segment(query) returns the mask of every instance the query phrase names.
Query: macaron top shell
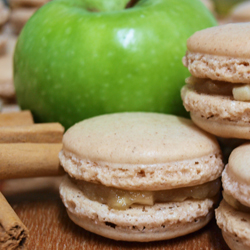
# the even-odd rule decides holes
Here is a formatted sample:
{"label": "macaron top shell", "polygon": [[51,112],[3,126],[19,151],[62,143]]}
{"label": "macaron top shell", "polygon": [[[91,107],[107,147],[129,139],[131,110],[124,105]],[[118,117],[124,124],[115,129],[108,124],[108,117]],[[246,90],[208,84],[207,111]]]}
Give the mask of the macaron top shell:
{"label": "macaron top shell", "polygon": [[188,51],[193,52],[197,52],[207,54],[217,55],[230,57],[243,58],[250,59],[250,23],[232,23],[229,24],[213,27],[198,31],[191,36],[187,41],[187,47]]}
{"label": "macaron top shell", "polygon": [[209,135],[198,128],[188,119],[167,115],[151,113],[121,113],[119,114],[105,115],[85,120],[77,124],[69,129],[64,136],[63,141],[65,151],[69,151],[83,159],[88,159],[92,161],[100,161],[116,163],[133,164],[154,164],[185,160],[204,156],[212,153],[218,150],[218,146],[215,138]]}
{"label": "macaron top shell", "polygon": [[241,2],[236,5],[235,6],[232,10],[230,14],[229,19],[233,22],[249,22],[250,20],[250,2],[248,1],[243,1],[245,2]]}
{"label": "macaron top shell", "polygon": [[223,169],[223,164],[221,155],[221,151],[215,137],[203,131],[194,125],[191,120],[170,115],[152,113],[132,112],[130,113],[119,113],[99,116],[85,120],[73,126],[64,134],[63,141],[63,148],[59,155],[61,164],[69,175],[77,179],[98,183],[108,186],[130,190],[163,190],[197,185],[214,180],[220,176]]}
{"label": "macaron top shell", "polygon": [[9,17],[10,12],[8,8],[6,7],[5,6],[3,2],[3,0],[0,0],[0,26],[1,26],[6,23]]}
{"label": "macaron top shell", "polygon": [[224,170],[222,174],[222,180],[224,192],[232,196],[241,203],[246,206],[250,207],[250,143],[248,142],[234,149],[231,154],[229,158],[228,163]]}
{"label": "macaron top shell", "polygon": [[247,143],[240,146],[233,150],[229,158],[228,165],[228,172],[230,175],[235,177],[238,181],[239,182],[247,184],[250,186],[250,143]]}
{"label": "macaron top shell", "polygon": [[187,50],[186,54],[183,58],[183,63],[188,69],[193,76],[200,78],[208,78],[212,80],[222,81],[234,83],[243,83],[250,84],[250,23],[233,23],[205,29],[194,33],[187,41]]}

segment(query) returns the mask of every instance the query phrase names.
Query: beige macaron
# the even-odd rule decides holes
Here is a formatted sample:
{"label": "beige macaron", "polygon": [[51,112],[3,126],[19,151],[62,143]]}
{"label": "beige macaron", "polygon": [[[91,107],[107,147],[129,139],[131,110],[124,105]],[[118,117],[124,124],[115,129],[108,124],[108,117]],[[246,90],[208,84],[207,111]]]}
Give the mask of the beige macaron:
{"label": "beige macaron", "polygon": [[70,217],[75,223],[92,232],[115,240],[134,241],[152,241],[168,239],[194,232],[207,224],[213,215],[213,209],[220,186],[219,178],[223,169],[221,152],[215,137],[201,130],[193,124],[191,120],[174,116],[154,113],[130,112],[104,115],[84,120],[70,128],[63,137],[63,148],[59,155],[60,161],[68,175],[60,186],[60,195]]}
{"label": "beige macaron", "polygon": [[36,11],[39,8],[18,8],[13,10],[12,10],[10,15],[9,22],[15,34],[19,34],[26,23]]}
{"label": "beige macaron", "polygon": [[249,142],[240,146],[233,150],[229,158],[228,164],[225,168],[222,175],[223,191],[223,195],[224,199],[221,203],[219,207],[216,211],[216,217],[218,226],[222,229],[223,235],[227,243],[231,249],[250,249],[250,144]]}
{"label": "beige macaron", "polygon": [[218,26],[199,31],[192,35],[187,42],[187,52],[183,60],[184,65],[188,68],[192,76],[186,80],[186,84],[183,88],[181,92],[183,103],[187,111],[190,111],[191,119],[201,128],[219,137],[233,138],[250,139],[250,44],[250,23],[236,23]]}
{"label": "beige macaron", "polygon": [[7,40],[6,36],[2,35],[0,35],[0,56],[1,56],[6,53]]}
{"label": "beige macaron", "polygon": [[201,1],[207,8],[208,9],[212,12],[216,11],[215,10],[214,2],[211,0],[201,0]]}
{"label": "beige macaron", "polygon": [[3,1],[4,0],[0,0],[0,31],[2,27],[5,23],[6,23],[9,17],[10,12],[8,8],[5,5]]}
{"label": "beige macaron", "polygon": [[[16,37],[4,35],[3,38],[5,42],[3,49],[3,53],[0,56],[0,98],[6,99],[7,100],[11,100],[15,98],[15,90],[13,80],[13,65],[12,67],[13,61],[13,55],[14,49],[16,42]],[[1,40],[1,35],[0,37],[0,42]]]}
{"label": "beige macaron", "polygon": [[234,7],[231,11],[228,18],[230,22],[249,22],[250,20],[250,1],[243,1],[234,6]]}
{"label": "beige macaron", "polygon": [[5,99],[11,99],[15,97],[15,90],[13,82],[13,78],[12,73],[13,75],[12,62],[12,55],[6,54],[2,56],[0,56],[0,97],[4,98]]}

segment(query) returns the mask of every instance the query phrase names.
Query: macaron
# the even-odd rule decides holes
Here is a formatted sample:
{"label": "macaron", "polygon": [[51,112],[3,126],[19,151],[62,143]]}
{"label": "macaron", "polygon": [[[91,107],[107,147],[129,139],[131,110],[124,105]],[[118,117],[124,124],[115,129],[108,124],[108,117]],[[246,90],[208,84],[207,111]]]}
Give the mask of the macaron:
{"label": "macaron", "polygon": [[6,53],[7,39],[4,35],[0,35],[0,56]]}
{"label": "macaron", "polygon": [[6,23],[9,17],[9,9],[7,8],[2,0],[0,0],[0,31],[2,27],[5,23]]}
{"label": "macaron", "polygon": [[[16,38],[11,36],[3,36],[3,39],[7,42],[3,45],[5,45],[3,49],[3,54],[0,55],[0,98],[2,98],[6,100],[13,100],[15,97],[15,90],[13,80],[13,70],[12,65],[14,48],[16,43]],[[1,40],[1,35],[0,37],[0,42]]]}
{"label": "macaron", "polygon": [[15,34],[19,34],[26,23],[30,18],[37,10],[39,8],[35,8],[35,7],[33,8],[20,8],[14,9],[12,10],[10,15],[9,22]]}
{"label": "macaron", "polygon": [[192,76],[186,79],[186,85],[182,88],[181,93],[183,103],[187,111],[190,111],[191,118],[196,125],[208,132],[220,137],[231,138],[250,139],[250,44],[250,23],[234,23],[208,28],[195,33],[187,40],[187,52],[183,59],[183,63],[188,69]]}
{"label": "macaron", "polygon": [[239,3],[234,6],[229,15],[229,21],[232,22],[249,22],[250,20],[250,1],[244,1]]}
{"label": "macaron", "polygon": [[214,12],[215,8],[214,3],[212,0],[201,0],[201,1],[207,8],[209,10],[212,12]]}
{"label": "macaron", "polygon": [[234,250],[243,249],[250,249],[250,141],[233,150],[229,158],[229,160],[222,175],[223,193],[224,198],[216,211],[216,218],[218,226],[221,228],[223,236],[226,242],[230,248]]}
{"label": "macaron", "polygon": [[6,55],[0,56],[0,97],[4,98],[5,99],[11,99],[15,97],[15,90],[13,82],[12,71],[13,73],[12,64],[12,56],[8,54],[4,54]]}
{"label": "macaron", "polygon": [[221,151],[215,137],[201,130],[189,119],[164,114],[137,112],[120,113],[108,114],[90,118],[76,124],[67,130],[63,138],[63,148],[59,155],[60,162],[67,174],[60,187],[60,194],[69,216],[73,222],[91,232],[116,240],[145,242],[170,239],[196,231],[206,225],[214,215],[214,209],[220,188],[220,178],[223,166]]}

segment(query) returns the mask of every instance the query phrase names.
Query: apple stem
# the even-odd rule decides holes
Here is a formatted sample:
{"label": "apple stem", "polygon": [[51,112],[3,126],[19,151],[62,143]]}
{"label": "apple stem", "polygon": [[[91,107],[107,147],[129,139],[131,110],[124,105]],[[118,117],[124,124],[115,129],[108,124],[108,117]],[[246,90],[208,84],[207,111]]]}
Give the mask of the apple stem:
{"label": "apple stem", "polygon": [[131,8],[135,6],[139,1],[140,0],[130,0],[127,4],[125,8],[128,9],[126,8]]}

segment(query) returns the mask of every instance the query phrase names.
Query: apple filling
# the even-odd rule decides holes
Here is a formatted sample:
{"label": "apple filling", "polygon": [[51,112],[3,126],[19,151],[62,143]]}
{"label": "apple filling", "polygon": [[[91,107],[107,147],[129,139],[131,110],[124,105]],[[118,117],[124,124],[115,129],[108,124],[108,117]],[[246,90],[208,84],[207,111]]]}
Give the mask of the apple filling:
{"label": "apple filling", "polygon": [[223,191],[222,193],[223,195],[224,200],[231,206],[235,209],[239,211],[244,212],[250,213],[250,207],[248,207],[239,202],[239,201],[232,196],[228,194]]}
{"label": "apple filling", "polygon": [[250,101],[250,85],[242,84],[237,84],[237,85],[232,83],[219,81],[214,81],[209,79],[197,78],[193,76],[186,78],[186,84],[191,88],[195,89],[197,92],[202,93],[213,95],[217,95],[228,96],[233,97],[234,100],[241,101]]}
{"label": "apple filling", "polygon": [[174,189],[170,190],[150,191],[138,191],[122,190],[117,188],[102,186],[104,185],[76,180],[73,181],[84,194],[85,196],[94,201],[97,201],[101,203],[106,204],[111,208],[118,209],[126,209],[133,204],[148,205],[153,205],[157,202],[174,202],[183,201],[187,199],[200,199],[211,198],[215,196],[219,192],[221,185],[220,179],[216,179],[216,180],[200,185],[189,187]]}

